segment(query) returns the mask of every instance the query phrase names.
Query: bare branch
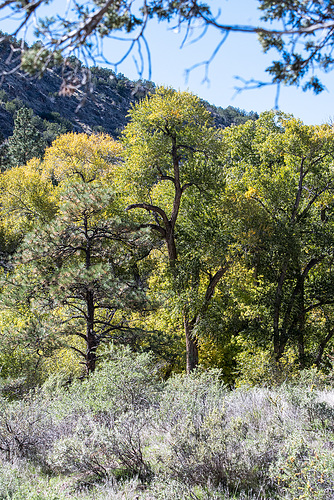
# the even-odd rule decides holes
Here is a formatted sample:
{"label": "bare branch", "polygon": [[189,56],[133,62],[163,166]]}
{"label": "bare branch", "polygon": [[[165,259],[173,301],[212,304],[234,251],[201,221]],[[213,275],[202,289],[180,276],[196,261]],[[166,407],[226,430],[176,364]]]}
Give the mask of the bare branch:
{"label": "bare branch", "polygon": [[69,348],[78,353],[83,357],[86,358],[85,352],[84,354],[80,349],[79,349],[73,346],[68,346]]}
{"label": "bare branch", "polygon": [[144,228],[149,228],[153,230],[158,231],[165,239],[166,235],[166,230],[160,226],[156,224],[144,223],[146,224],[141,224],[139,227],[139,229]]}
{"label": "bare branch", "polygon": [[318,31],[327,30],[334,28],[334,20],[325,21],[316,23],[309,26],[304,27],[300,27],[296,29],[270,29],[258,26],[244,25],[227,25],[218,23],[215,19],[209,17],[203,14],[201,16],[204,22],[209,25],[213,26],[217,28],[223,32],[229,32],[252,33],[270,35],[276,35],[280,36],[289,35],[287,36],[293,35],[312,34]]}
{"label": "bare branch", "polygon": [[170,223],[166,214],[160,207],[153,205],[145,203],[135,203],[137,204],[132,204],[127,207],[126,210],[131,210],[137,208],[141,208],[145,210],[150,212],[150,211],[158,214],[161,216],[166,227],[168,227]]}

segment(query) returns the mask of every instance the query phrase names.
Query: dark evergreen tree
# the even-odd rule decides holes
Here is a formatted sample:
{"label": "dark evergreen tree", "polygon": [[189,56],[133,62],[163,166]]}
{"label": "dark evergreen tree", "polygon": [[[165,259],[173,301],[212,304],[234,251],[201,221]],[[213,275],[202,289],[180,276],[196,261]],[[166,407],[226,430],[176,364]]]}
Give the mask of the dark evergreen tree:
{"label": "dark evergreen tree", "polygon": [[6,140],[1,132],[0,133],[0,171],[4,171],[8,166],[9,165],[8,148],[8,140]]}
{"label": "dark evergreen tree", "polygon": [[33,123],[33,111],[25,107],[23,107],[18,110],[14,123],[13,135],[8,140],[8,162],[9,166],[13,167],[26,164],[31,159],[34,157],[41,157],[45,148],[44,141],[41,134]]}
{"label": "dark evergreen tree", "polygon": [[[143,286],[139,285],[133,274],[134,265],[147,251],[142,233],[135,232],[130,224],[118,215],[113,192],[99,183],[73,183],[63,192],[57,217],[49,224],[38,228],[26,237],[21,248],[14,261],[13,274],[5,280],[3,298],[11,306],[24,305],[31,310],[33,323],[32,327],[27,329],[26,343],[32,343],[34,336],[40,344],[48,343],[51,337],[53,345],[59,344],[61,338],[82,357],[87,373],[94,371],[97,357],[96,351],[102,342],[110,341],[115,333],[128,332],[130,328],[127,319],[133,311],[140,310],[145,304],[145,294]],[[76,340],[81,338],[82,345]],[[71,343],[70,338],[76,339]],[[38,329],[36,326],[39,317]]]}

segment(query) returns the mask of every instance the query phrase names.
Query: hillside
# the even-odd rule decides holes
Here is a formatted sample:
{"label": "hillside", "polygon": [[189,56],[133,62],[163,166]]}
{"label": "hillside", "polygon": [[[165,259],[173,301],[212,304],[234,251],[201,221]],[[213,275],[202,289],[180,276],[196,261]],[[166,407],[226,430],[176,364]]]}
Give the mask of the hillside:
{"label": "hillside", "polygon": [[[46,71],[42,78],[34,78],[20,71],[7,75],[4,79],[0,92],[0,131],[4,139],[8,138],[13,132],[14,121],[13,117],[16,111],[22,104],[32,109],[35,115],[43,120],[61,125],[63,131],[73,130],[79,132],[91,133],[95,131],[103,131],[117,138],[127,121],[126,117],[129,106],[153,90],[155,86],[154,82],[140,80],[136,81],[131,81],[121,74],[117,74],[109,69],[95,67],[91,68],[94,91],[85,100],[84,104],[79,106],[85,97],[84,91],[78,91],[72,96],[60,96],[59,91],[61,80],[61,70],[55,67]],[[242,123],[248,119],[257,117],[256,113],[248,113],[230,106],[225,109],[206,104],[215,117],[216,125],[224,127],[236,123]],[[11,51],[9,43],[0,43],[0,73],[7,72],[12,66],[7,62]],[[40,128],[44,127],[40,123]]]}

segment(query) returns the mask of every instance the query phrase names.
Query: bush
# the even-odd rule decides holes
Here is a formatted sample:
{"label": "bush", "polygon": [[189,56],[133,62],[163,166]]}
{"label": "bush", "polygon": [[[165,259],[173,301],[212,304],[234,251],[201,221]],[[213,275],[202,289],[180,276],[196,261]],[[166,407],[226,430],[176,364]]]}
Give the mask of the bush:
{"label": "bush", "polygon": [[287,438],[280,456],[271,471],[277,486],[284,498],[289,499],[295,499],[312,500],[316,498],[322,500],[333,498],[334,488],[334,464],[331,450],[319,450],[318,444],[315,440],[313,446],[306,441],[302,433],[296,433]]}
{"label": "bush", "polygon": [[143,456],[143,440],[142,431],[146,422],[143,415],[129,414],[117,420],[113,426],[107,426],[95,421],[93,414],[87,414],[78,421],[73,431],[72,435],[59,439],[55,444],[52,452],[49,457],[49,462],[55,472],[66,473],[70,472],[81,473],[98,478],[112,476],[119,478],[138,476],[141,480],[150,478],[150,466]]}
{"label": "bush", "polygon": [[[203,376],[194,379],[193,387],[189,387],[189,380],[184,380],[184,384],[187,388],[188,398],[177,398],[175,392],[168,391],[169,413],[174,416],[174,420],[169,420],[169,445],[160,451],[160,458],[172,477],[190,484],[205,485],[209,483],[217,486],[222,485],[232,489],[237,487],[239,491],[252,490],[259,492],[271,485],[267,478],[267,472],[270,465],[275,459],[283,433],[277,427],[276,417],[271,411],[271,404],[264,391],[254,390],[245,392],[241,390],[230,394],[216,381],[210,383],[206,373],[207,383],[206,392],[203,384],[199,383]],[[166,420],[164,416],[162,425],[166,426]],[[175,404],[169,404],[174,397]]]}
{"label": "bush", "polygon": [[296,353],[291,349],[286,350],[278,363],[270,351],[259,348],[254,343],[248,342],[243,350],[236,357],[238,368],[238,375],[236,379],[236,386],[240,387],[244,385],[270,387],[276,387],[286,382],[296,379],[298,380],[300,372]]}
{"label": "bush", "polygon": [[12,461],[17,458],[28,458],[38,463],[45,465],[46,453],[53,443],[61,434],[63,429],[55,424],[49,411],[49,401],[45,398],[32,393],[21,401],[14,402],[10,403],[4,399],[0,400],[0,451],[2,456],[8,461]]}
{"label": "bush", "polygon": [[[84,500],[120,499],[163,500],[292,499],[334,498],[334,462],[333,458],[334,428],[334,391],[323,388],[317,374],[306,372],[300,378],[303,384],[289,383],[275,389],[241,387],[231,392],[224,386],[220,370],[196,371],[189,375],[176,375],[164,383],[158,379],[152,356],[148,354],[133,354],[127,349],[113,349],[106,354],[106,361],[86,380],[73,382],[61,376],[52,378],[40,389],[17,401],[0,400],[0,451],[4,465],[0,472],[0,498],[52,500],[73,497]],[[5,484],[11,470],[13,479]]]}
{"label": "bush", "polygon": [[157,403],[162,386],[158,379],[158,373],[154,363],[153,357],[150,353],[134,354],[127,348],[114,348],[104,354],[106,361],[87,379],[83,381],[79,381],[71,386],[70,391],[70,397],[81,402],[95,414],[102,416],[107,413],[112,420],[125,412],[132,411],[134,412],[146,409]]}
{"label": "bush", "polygon": [[104,355],[109,359],[86,380],[74,383],[62,393],[61,411],[71,423],[72,432],[55,443],[53,451],[49,458],[49,463],[53,465],[55,471],[80,472],[101,477],[111,475],[118,476],[138,476],[143,479],[150,476],[150,465],[143,455],[144,428],[146,433],[150,427],[150,408],[157,408],[159,395],[162,385],[157,379],[152,356],[148,354],[133,354],[127,349],[112,349]]}

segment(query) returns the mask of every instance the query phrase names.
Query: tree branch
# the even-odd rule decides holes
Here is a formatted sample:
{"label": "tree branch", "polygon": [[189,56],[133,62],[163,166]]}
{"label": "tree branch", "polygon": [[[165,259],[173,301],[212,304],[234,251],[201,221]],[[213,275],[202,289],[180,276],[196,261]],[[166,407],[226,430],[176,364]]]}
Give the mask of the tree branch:
{"label": "tree branch", "polygon": [[269,29],[260,26],[240,25],[227,25],[218,23],[215,19],[208,17],[201,13],[201,16],[205,23],[219,29],[224,32],[230,32],[253,33],[267,35],[278,35],[276,36],[311,34],[317,31],[325,30],[329,30],[334,28],[334,20],[325,21],[316,23],[306,27],[301,27],[297,29],[281,29],[283,30]]}
{"label": "tree branch", "polygon": [[170,223],[166,214],[160,207],[153,205],[145,203],[137,203],[129,205],[126,209],[127,210],[131,210],[137,208],[141,208],[147,211],[150,211],[159,214],[162,218],[164,222],[166,227],[168,227]]}
{"label": "tree branch", "polygon": [[142,224],[140,224],[139,229],[144,228],[149,228],[153,230],[158,231],[165,239],[166,235],[166,230],[160,226],[156,224],[144,223]]}

